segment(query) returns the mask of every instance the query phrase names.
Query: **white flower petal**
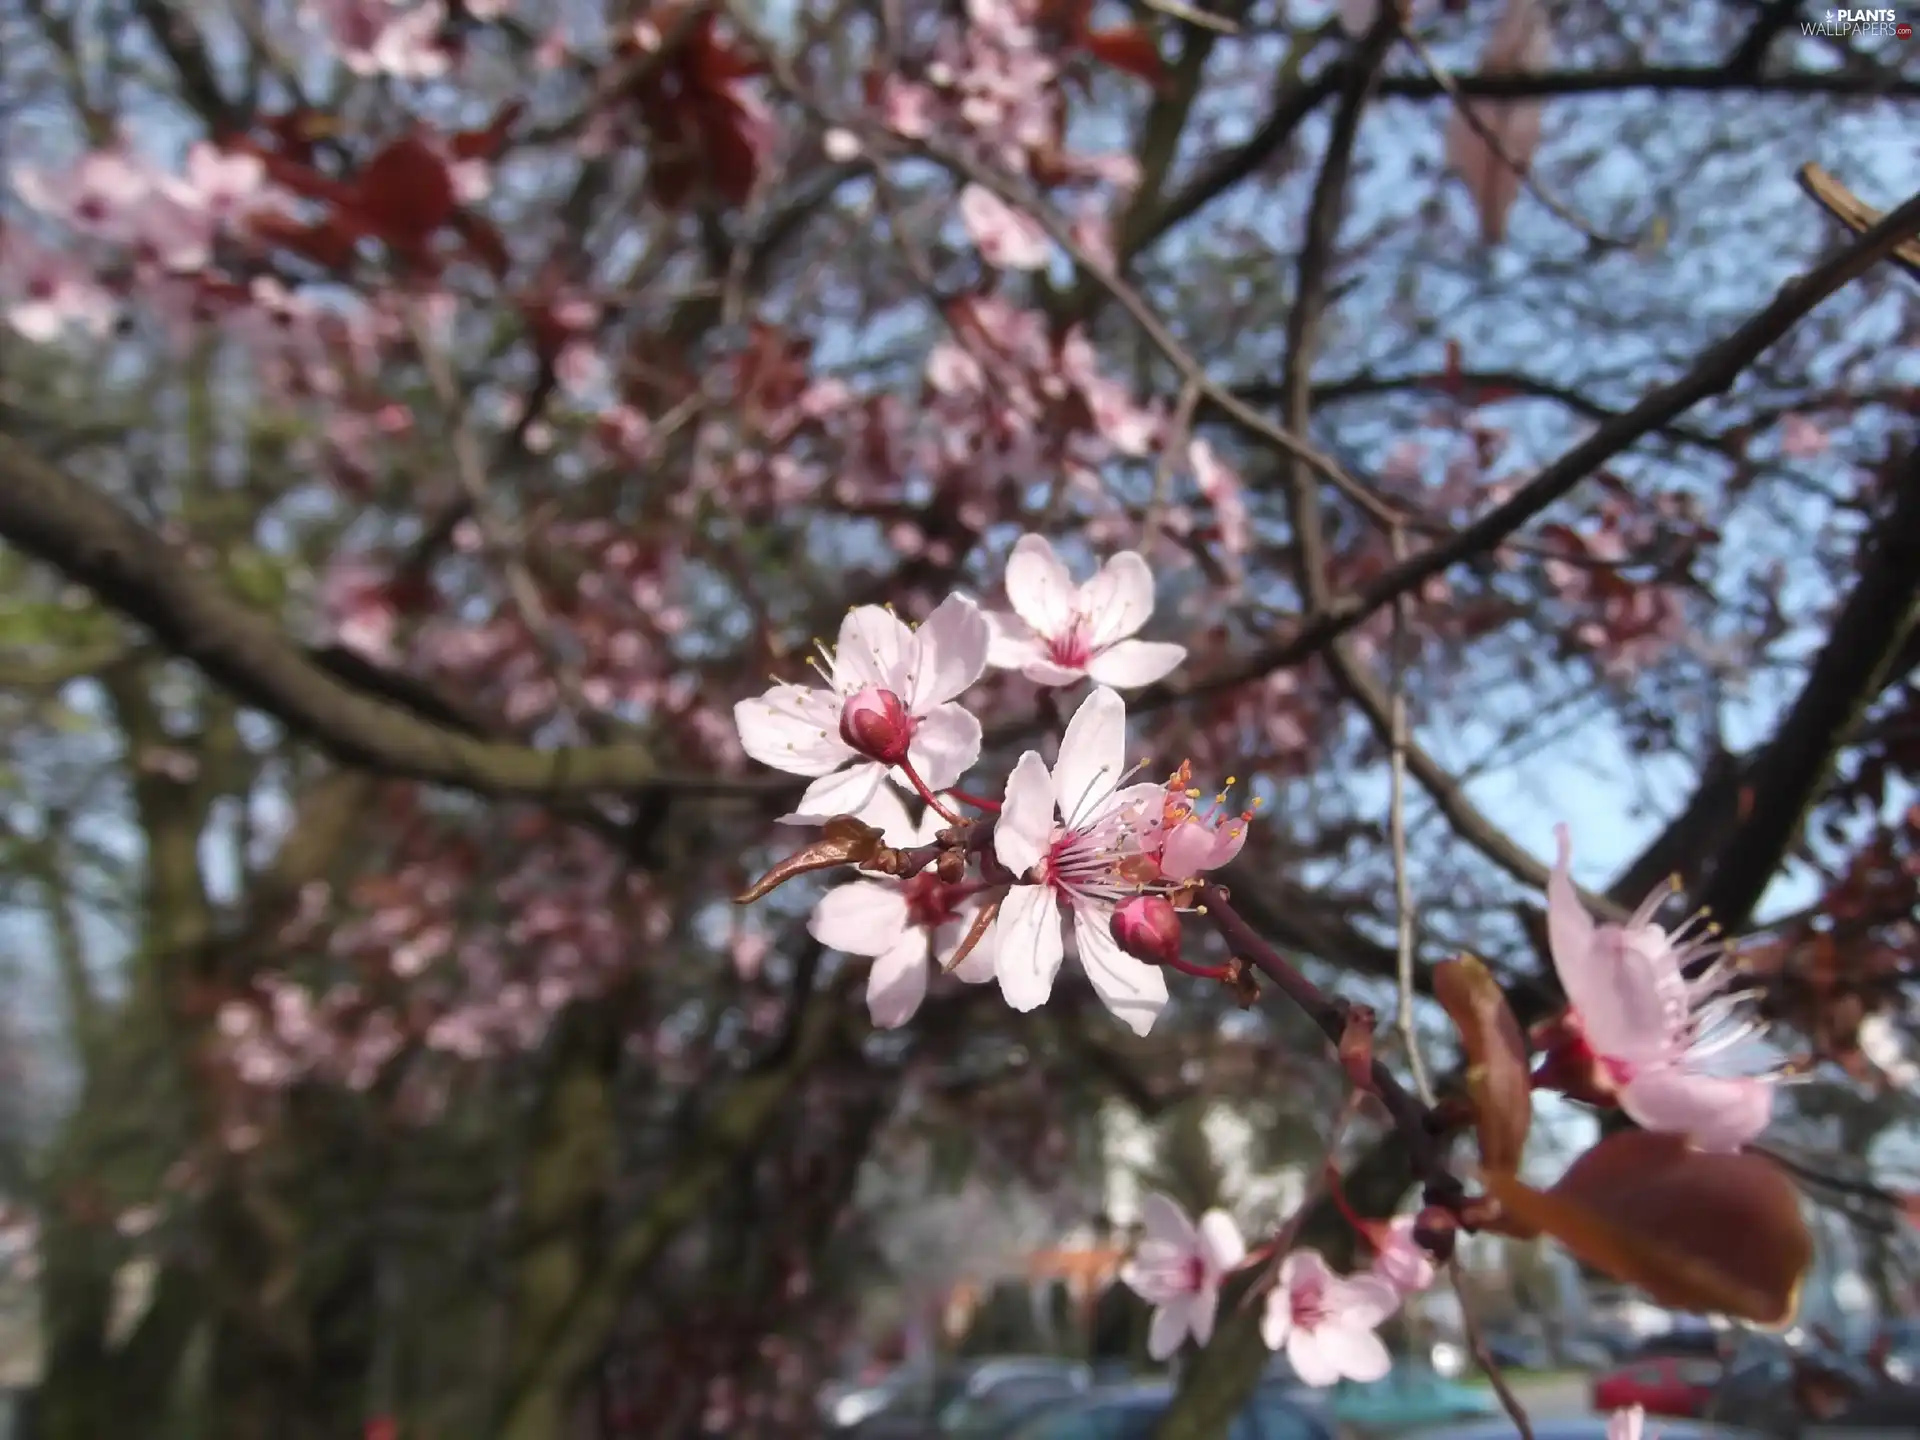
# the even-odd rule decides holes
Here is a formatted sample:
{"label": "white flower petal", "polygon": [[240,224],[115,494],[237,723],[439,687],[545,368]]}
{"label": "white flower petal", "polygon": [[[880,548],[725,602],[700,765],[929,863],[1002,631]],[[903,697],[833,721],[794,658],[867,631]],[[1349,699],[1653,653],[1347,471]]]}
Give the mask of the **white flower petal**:
{"label": "white flower petal", "polygon": [[1022,676],[1036,684],[1050,688],[1060,688],[1076,684],[1087,676],[1084,670],[1057,664],[1046,658],[1040,658],[1028,662],[1021,667]]}
{"label": "white flower petal", "polygon": [[1128,551],[1112,555],[1080,593],[1082,606],[1091,624],[1090,639],[1095,649],[1103,649],[1138,633],[1152,615],[1154,607],[1154,582],[1151,572],[1143,558],[1135,552]]}
{"label": "white flower petal", "polygon": [[1080,591],[1044,536],[1026,534],[1015,544],[1007,562],[1005,585],[1011,609],[1041,636],[1051,638],[1065,633],[1076,616]]}
{"label": "white flower petal", "polygon": [[742,747],[751,758],[789,774],[819,776],[831,773],[855,754],[838,735],[840,702],[829,692],[791,684],[774,686],[758,698],[737,702],[733,711]]}
{"label": "white flower petal", "polygon": [[1152,1191],[1142,1196],[1140,1202],[1140,1218],[1145,1244],[1161,1243],[1173,1246],[1183,1255],[1195,1253],[1200,1243],[1200,1235],[1193,1222],[1180,1205],[1162,1192]]}
{"label": "white flower petal", "polygon": [[1212,1339],[1219,1297],[1217,1287],[1208,1284],[1190,1296],[1188,1324],[1197,1346],[1205,1347]]}
{"label": "white flower petal", "polygon": [[[954,917],[940,926],[933,937],[934,962],[943,969],[948,965],[955,950],[969,932],[980,908],[977,901],[957,907]],[[996,972],[996,938],[994,927],[990,927],[958,967],[950,972],[965,983],[978,984],[994,979]]]}
{"label": "white flower petal", "polygon": [[1385,1377],[1391,1369],[1391,1357],[1384,1343],[1373,1330],[1358,1325],[1328,1324],[1315,1333],[1320,1353],[1339,1376],[1362,1384],[1375,1382]]}
{"label": "white flower petal", "polygon": [[1123,953],[1109,932],[1112,910],[1106,906],[1074,905],[1074,930],[1080,961],[1100,999],[1113,1014],[1137,1034],[1146,1035],[1170,997],[1162,969]]}
{"label": "white flower petal", "polygon": [[870,685],[890,690],[904,699],[911,688],[910,676],[917,649],[913,633],[906,624],[882,607],[870,605],[853,608],[842,622],[832,668],[834,689],[844,696]]}
{"label": "white flower petal", "polygon": [[1332,1333],[1326,1325],[1311,1330],[1296,1325],[1290,1328],[1285,1342],[1287,1358],[1300,1382],[1314,1388],[1325,1388],[1342,1379],[1338,1355],[1331,1352],[1326,1342]]}
{"label": "white flower petal", "polygon": [[782,818],[791,823],[820,823],[839,816],[858,815],[870,805],[885,773],[885,767],[878,762],[865,761],[816,780],[808,787],[792,816]]}
{"label": "white flower petal", "polygon": [[[854,816],[864,823],[879,828],[887,845],[895,847],[909,847],[932,839],[931,834],[923,836],[920,832],[924,826],[916,826],[911,820],[898,791],[887,785],[876,785],[872,799]],[[947,824],[929,809],[927,816],[936,830]]]}
{"label": "white flower petal", "polygon": [[992,635],[984,615],[971,600],[954,594],[942,602],[914,634],[916,653],[911,693],[902,694],[911,713],[919,716],[957,697],[978,680],[986,665]]}
{"label": "white flower petal", "polygon": [[1216,1275],[1223,1275],[1237,1267],[1246,1257],[1245,1240],[1231,1216],[1218,1208],[1203,1215],[1198,1227],[1198,1240],[1200,1251],[1209,1269]]}
{"label": "white flower petal", "polygon": [[986,612],[984,617],[989,627],[988,663],[996,668],[1017,670],[1034,661],[1043,659],[1047,652],[1045,644],[1027,624],[1016,615],[1003,612]]}
{"label": "white flower petal", "polygon": [[902,888],[874,881],[855,881],[829,889],[816,904],[808,923],[809,933],[821,944],[853,955],[880,956],[894,947],[908,931],[908,905]]}
{"label": "white flower petal", "polygon": [[1070,828],[1078,828],[1117,787],[1123,773],[1126,715],[1124,703],[1112,689],[1100,688],[1087,695],[1067,725],[1053,770],[1054,791],[1061,813]]}
{"label": "white flower petal", "polygon": [[1004,997],[1012,1008],[1026,1013],[1046,1002],[1065,955],[1056,899],[1050,888],[1042,886],[1015,886],[1008,892],[995,923],[996,971]]}
{"label": "white flower petal", "polygon": [[1047,854],[1051,842],[1055,816],[1055,791],[1053,779],[1039,753],[1030,750],[1022,754],[1008,778],[1000,813],[994,828],[995,853],[1001,864],[1017,876],[1023,876]]}
{"label": "white flower petal", "polygon": [[1092,655],[1087,668],[1088,675],[1098,683],[1123,688],[1135,688],[1151,684],[1163,678],[1182,663],[1186,655],[1185,647],[1178,644],[1125,639]]}
{"label": "white flower petal", "polygon": [[914,926],[905,932],[886,952],[875,959],[869,973],[867,999],[870,1016],[875,1026],[895,1029],[910,1020],[925,998],[928,982],[927,939],[925,930]]}
{"label": "white flower petal", "polygon": [[1165,1361],[1177,1352],[1190,1330],[1192,1298],[1185,1296],[1169,1300],[1155,1309],[1150,1325],[1148,1341],[1148,1353],[1155,1361]]}
{"label": "white flower petal", "polygon": [[956,702],[937,706],[918,720],[908,748],[908,759],[925,784],[937,792],[957,783],[978,759],[982,744],[982,728],[977,717]]}
{"label": "white flower petal", "polygon": [[1293,1329],[1291,1297],[1287,1286],[1282,1282],[1268,1292],[1262,1317],[1261,1330],[1263,1340],[1269,1349],[1278,1351],[1286,1345]]}

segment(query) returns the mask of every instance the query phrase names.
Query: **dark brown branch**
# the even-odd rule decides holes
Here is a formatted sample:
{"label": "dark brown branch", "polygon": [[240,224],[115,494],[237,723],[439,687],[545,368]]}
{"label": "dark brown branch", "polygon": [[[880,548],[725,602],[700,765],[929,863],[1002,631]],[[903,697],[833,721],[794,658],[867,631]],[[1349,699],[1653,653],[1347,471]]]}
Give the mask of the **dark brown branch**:
{"label": "dark brown branch", "polygon": [[[1540,98],[1625,91],[1684,92],[1720,92],[1736,90],[1792,95],[1886,96],[1900,98],[1920,98],[1920,79],[1897,75],[1873,78],[1843,71],[1796,71],[1753,77],[1722,67],[1636,66],[1524,73],[1457,75],[1452,78],[1464,94],[1497,98]],[[1427,99],[1441,97],[1445,91],[1431,75],[1392,75],[1381,82],[1380,93],[1386,97]]]}
{"label": "dark brown branch", "polygon": [[649,749],[638,741],[546,751],[519,744],[483,740],[431,723],[344,683],[314,662],[268,617],[250,608],[178,548],[167,544],[118,504],[79,479],[48,465],[11,437],[0,433],[0,536],[24,553],[56,566],[68,580],[92,589],[108,606],[151,631],[168,650],[194,663],[242,702],[276,718],[341,761],[397,776],[455,785],[482,793],[558,797],[597,793],[765,791],[765,784],[671,775],[658,768]]}
{"label": "dark brown branch", "polygon": [[[1248,683],[1312,656],[1386,606],[1456,564],[1489,551],[1623,451],[1701,401],[1729,389],[1738,375],[1813,309],[1920,230],[1920,195],[1916,195],[1853,242],[1783,287],[1768,306],[1710,350],[1680,379],[1654,390],[1549,465],[1507,500],[1445,541],[1426,548],[1358,590],[1330,601],[1325,609],[1302,620],[1285,640],[1234,665],[1197,680],[1159,685],[1141,695],[1129,709],[1137,712]],[[1297,427],[1301,417],[1287,416],[1286,424]]]}
{"label": "dark brown branch", "polygon": [[1882,687],[1913,630],[1920,605],[1920,447],[1914,447],[1890,468],[1893,498],[1886,514],[1862,539],[1857,581],[1833,623],[1827,643],[1815,660],[1790,711],[1743,779],[1741,791],[1751,808],[1696,897],[1729,930],[1742,928],[1796,838],[1844,737]]}

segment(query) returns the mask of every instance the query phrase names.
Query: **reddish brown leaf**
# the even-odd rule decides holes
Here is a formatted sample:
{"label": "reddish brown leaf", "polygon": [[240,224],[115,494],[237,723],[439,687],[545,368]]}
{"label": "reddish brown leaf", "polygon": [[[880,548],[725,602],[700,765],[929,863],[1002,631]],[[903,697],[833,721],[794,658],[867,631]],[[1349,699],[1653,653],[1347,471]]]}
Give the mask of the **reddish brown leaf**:
{"label": "reddish brown leaf", "polygon": [[1081,39],[1082,46],[1097,59],[1110,67],[1138,77],[1156,86],[1164,86],[1169,75],[1151,33],[1141,26],[1129,25],[1085,32]]}
{"label": "reddish brown leaf", "polygon": [[1793,1184],[1773,1163],[1754,1154],[1710,1154],[1694,1150],[1678,1137],[1629,1130],[1608,1136],[1580,1158],[1553,1188],[1542,1193],[1506,1172],[1489,1170],[1485,1183],[1511,1217],[1554,1237],[1576,1257],[1675,1309],[1728,1315],[1771,1327],[1786,1324],[1793,1316],[1813,1251]]}
{"label": "reddish brown leaf", "polygon": [[941,974],[949,974],[956,970],[975,950],[997,917],[1001,904],[1000,900],[996,899],[980,907],[972,924],[949,960],[941,968]]}
{"label": "reddish brown leaf", "polygon": [[1511,1170],[1517,1167],[1531,1129],[1532,1091],[1525,1039],[1499,985],[1487,967],[1475,957],[1465,954],[1434,967],[1434,993],[1460,1033],[1467,1060],[1466,1077],[1483,1164],[1490,1169]]}
{"label": "reddish brown leaf", "polygon": [[358,210],[374,234],[403,248],[416,247],[452,220],[458,206],[454,183],[445,160],[421,138],[405,137],[382,148],[365,164],[357,184]]}
{"label": "reddish brown leaf", "polygon": [[489,160],[495,159],[505,147],[510,131],[525,110],[524,102],[516,100],[505,104],[486,127],[480,129],[458,132],[449,137],[448,148],[455,158],[462,160],[480,159]]}
{"label": "reddish brown leaf", "polygon": [[510,258],[503,238],[497,228],[483,218],[462,212],[453,217],[453,228],[462,238],[470,252],[486,266],[496,279],[504,279],[510,265]]}
{"label": "reddish brown leaf", "polygon": [[752,903],[798,875],[816,870],[861,863],[873,858],[882,847],[882,831],[849,816],[842,816],[829,821],[821,828],[821,837],[780,862],[734,900],[736,904]]}
{"label": "reddish brown leaf", "polygon": [[249,225],[254,235],[267,245],[281,247],[301,255],[330,270],[345,271],[351,267],[358,237],[351,229],[330,219],[314,224],[306,224],[274,212],[263,211],[249,218]]}

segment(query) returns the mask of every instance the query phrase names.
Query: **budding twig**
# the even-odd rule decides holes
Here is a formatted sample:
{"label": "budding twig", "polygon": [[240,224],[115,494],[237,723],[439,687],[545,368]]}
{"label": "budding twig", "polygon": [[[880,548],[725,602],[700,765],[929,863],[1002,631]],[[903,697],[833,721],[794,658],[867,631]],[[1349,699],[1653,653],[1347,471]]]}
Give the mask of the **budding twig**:
{"label": "budding twig", "polygon": [[[1330,996],[1258,936],[1233,908],[1224,887],[1209,883],[1198,894],[1199,909],[1212,922],[1233,953],[1262,972],[1337,1046],[1347,1032],[1351,1007]],[[1369,1071],[1373,1088],[1407,1147],[1413,1171],[1425,1184],[1428,1202],[1455,1209],[1464,1197],[1464,1186],[1448,1169],[1435,1127],[1429,1123],[1430,1108],[1408,1092],[1386,1066],[1375,1058]]]}

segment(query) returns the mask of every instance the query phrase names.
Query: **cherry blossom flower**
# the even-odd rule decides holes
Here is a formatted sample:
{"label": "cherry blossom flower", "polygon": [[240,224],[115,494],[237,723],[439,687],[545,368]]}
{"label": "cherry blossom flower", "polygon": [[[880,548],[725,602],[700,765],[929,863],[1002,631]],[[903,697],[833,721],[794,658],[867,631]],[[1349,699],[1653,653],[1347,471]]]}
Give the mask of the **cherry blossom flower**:
{"label": "cherry blossom flower", "polygon": [[1246,1244],[1232,1218],[1220,1209],[1209,1210],[1196,1225],[1173,1199],[1156,1192],[1143,1196],[1140,1209],[1144,1235],[1132,1258],[1119,1273],[1121,1281],[1154,1307],[1148,1338],[1148,1354],[1160,1362],[1171,1357],[1190,1333],[1197,1345],[1205,1346],[1213,1334],[1221,1283],[1246,1258]]}
{"label": "cherry blossom flower", "polygon": [[1076,584],[1045,537],[1028,533],[1016,543],[1008,561],[1005,586],[1013,614],[987,613],[993,636],[987,662],[999,669],[1016,669],[1038,685],[1065,686],[1086,676],[1103,686],[1133,688],[1159,681],[1186,657],[1183,645],[1133,639],[1154,612],[1153,574],[1139,555],[1130,551],[1114,554],[1085,586]]}
{"label": "cherry blossom flower", "polygon": [[788,773],[815,778],[787,823],[811,823],[864,810],[892,766],[861,753],[843,734],[842,716],[849,702],[871,689],[888,692],[905,705],[910,736],[905,759],[926,786],[935,791],[954,785],[978,757],[982,735],[979,720],[953,700],[978,679],[985,665],[990,634],[984,617],[969,599],[949,596],[917,630],[879,606],[856,606],[843,621],[836,650],[821,649],[823,688],[784,683],[733,708],[742,747],[754,759]]}
{"label": "cherry blossom flower", "polygon": [[1140,884],[1188,882],[1231,861],[1242,850],[1254,811],[1226,812],[1227,791],[1215,795],[1212,809],[1204,813],[1195,808],[1202,792],[1191,787],[1191,762],[1183,761],[1164,786],[1150,787],[1156,792],[1130,811],[1130,855],[1122,869]]}
{"label": "cherry blossom flower", "polygon": [[989,190],[976,184],[968,184],[960,195],[959,206],[963,223],[970,237],[987,263],[1001,269],[1038,270],[1048,263],[1051,244],[1048,234],[1032,218],[1010,206]]}
{"label": "cherry blossom flower", "polygon": [[1008,891],[996,922],[997,971],[1003,994],[1014,1010],[1029,1011],[1046,1002],[1065,955],[1060,906],[1069,909],[1079,960],[1103,1002],[1124,1023],[1143,1036],[1169,999],[1162,970],[1123,952],[1109,931],[1116,903],[1140,888],[1121,875],[1119,863],[1131,846],[1129,817],[1160,788],[1152,785],[1117,788],[1124,778],[1125,706],[1116,692],[1103,687],[1093,691],[1070,719],[1051,770],[1036,751],[1025,751],[1009,777],[993,843],[1000,862],[1025,881]]}
{"label": "cherry blossom flower", "polygon": [[[944,971],[975,921],[981,903],[966,886],[946,884],[930,869],[904,881],[859,880],[832,888],[818,901],[809,921],[809,932],[822,944],[847,953],[872,958],[866,1001],[874,1025],[894,1029],[910,1020],[927,994],[929,959]],[[893,790],[881,786],[858,818],[881,829],[887,844],[901,848],[928,843],[948,823],[929,807],[916,826]],[[995,978],[993,936],[990,930],[952,973],[967,984],[980,984]]]}
{"label": "cherry blossom flower", "polygon": [[1399,1295],[1387,1280],[1372,1274],[1344,1277],[1335,1274],[1316,1250],[1300,1249],[1290,1254],[1282,1264],[1277,1284],[1268,1295],[1261,1330],[1269,1349],[1283,1350],[1302,1383],[1325,1388],[1344,1378],[1364,1383],[1382,1379],[1391,1367],[1390,1355],[1375,1329],[1398,1308]]}
{"label": "cherry blossom flower", "polygon": [[72,325],[96,336],[103,336],[111,329],[118,309],[112,296],[96,282],[85,266],[70,253],[38,244],[16,226],[0,230],[0,316],[26,340],[39,344],[51,343]]}
{"label": "cherry blossom flower", "polygon": [[1371,1230],[1367,1237],[1376,1252],[1369,1272],[1388,1283],[1402,1299],[1423,1292],[1432,1286],[1437,1274],[1437,1268],[1430,1254],[1414,1237],[1415,1219],[1411,1216],[1401,1216]]}
{"label": "cherry blossom flower", "polygon": [[1606,1440],[1642,1440],[1645,1420],[1645,1409],[1639,1404],[1614,1411],[1609,1416],[1606,1433]]}
{"label": "cherry blossom flower", "polygon": [[[1664,887],[1652,894],[1624,924],[1597,925],[1581,904],[1570,875],[1572,848],[1568,827],[1556,826],[1558,857],[1547,887],[1548,939],[1555,967],[1571,1004],[1566,1026],[1574,1042],[1590,1048],[1602,1081],[1616,1089],[1619,1105],[1645,1129],[1682,1135],[1704,1150],[1735,1150],[1757,1136],[1770,1122],[1776,1074],[1724,1074],[1707,1068],[1707,1062],[1760,1033],[1761,1023],[1740,1012],[1753,994],[1725,990],[1737,972],[1715,929],[1696,916],[1670,933],[1651,920],[1671,891]],[[1687,979],[1686,966],[1712,959],[1699,978]]]}

